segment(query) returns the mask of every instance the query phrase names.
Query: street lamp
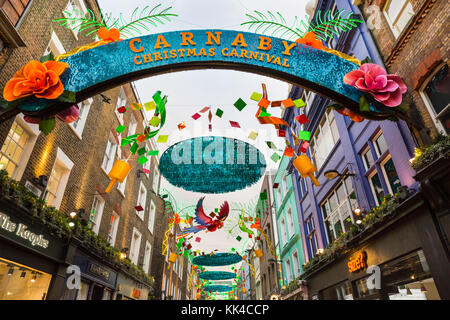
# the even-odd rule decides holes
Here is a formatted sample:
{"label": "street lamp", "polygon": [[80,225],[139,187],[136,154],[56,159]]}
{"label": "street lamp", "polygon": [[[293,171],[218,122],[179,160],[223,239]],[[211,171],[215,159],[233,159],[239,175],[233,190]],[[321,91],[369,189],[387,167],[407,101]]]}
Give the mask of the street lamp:
{"label": "street lamp", "polygon": [[355,176],[355,174],[351,173],[343,173],[345,174],[340,173],[336,170],[332,169],[334,170],[329,170],[325,172],[324,173],[324,177],[330,180],[334,179],[339,176],[339,177],[343,177],[343,178],[351,176]]}

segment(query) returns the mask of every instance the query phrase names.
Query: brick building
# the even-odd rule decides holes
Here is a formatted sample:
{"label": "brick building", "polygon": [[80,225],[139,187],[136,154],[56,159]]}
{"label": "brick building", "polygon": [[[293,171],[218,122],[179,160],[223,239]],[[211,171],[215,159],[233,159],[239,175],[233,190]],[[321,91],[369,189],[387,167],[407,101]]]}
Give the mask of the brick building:
{"label": "brick building", "polygon": [[[45,297],[49,299],[145,299],[153,297],[162,284],[162,257],[159,250],[163,236],[161,222],[164,218],[164,201],[159,195],[160,176],[158,169],[158,160],[154,157],[142,167],[137,161],[137,156],[130,156],[129,146],[120,148],[121,137],[144,131],[144,126],[148,121],[143,111],[131,110],[121,115],[116,111],[118,107],[140,101],[132,84],[126,84],[78,103],[80,118],[69,125],[58,120],[52,133],[45,135],[39,132],[38,125],[26,122],[23,115],[18,115],[0,124],[0,169],[6,170],[11,178],[26,186],[45,201],[48,206],[54,207],[65,215],[74,212],[87,221],[93,233],[108,241],[109,245],[127,253],[127,259],[155,279],[154,288],[120,267],[103,260],[101,256],[95,256],[86,248],[71,243],[65,248],[61,265],[47,267],[44,273],[52,275]],[[2,88],[15,72],[31,60],[37,60],[51,52],[56,56],[64,53],[78,46],[92,42],[89,38],[75,31],[64,28],[52,20],[62,17],[65,10],[76,9],[86,14],[89,8],[98,16],[100,10],[96,0],[23,1],[0,1],[0,48],[0,83]],[[132,168],[125,181],[106,194],[105,189],[110,180],[107,175],[117,159],[128,159]],[[65,270],[70,263],[80,265],[82,275],[81,288],[74,290],[64,290]],[[6,267],[17,266],[24,269],[27,263],[11,263],[14,252],[13,247],[8,247],[9,258],[0,259]],[[126,131],[119,135],[115,130],[119,124],[126,126]],[[146,149],[156,149],[156,144],[150,139]],[[11,298],[22,298],[19,293],[11,292]],[[149,170],[149,174],[143,173],[142,168]],[[38,265],[29,268],[40,270]],[[139,205],[143,210],[136,210]]]}
{"label": "brick building", "polygon": [[[169,262],[170,253],[177,253],[178,251],[176,239],[181,230],[178,224],[174,224],[169,234],[167,246],[167,254],[161,263],[163,266],[163,273],[161,291],[161,298],[165,300],[188,300],[192,299],[192,287],[189,291],[189,281],[192,269],[192,266],[187,258],[183,255],[178,255],[175,263]],[[164,233],[166,231],[168,224],[168,220],[174,216],[173,207],[169,200],[165,202],[166,208],[166,217],[165,224],[161,227]],[[192,286],[198,281],[197,280],[192,282]],[[159,251],[160,247],[156,249]]]}
{"label": "brick building", "polygon": [[[426,128],[426,132],[433,138],[440,132],[448,134],[450,129],[449,82],[448,60],[450,53],[450,39],[448,35],[450,12],[450,5],[448,1],[442,0],[406,0],[390,1],[383,0],[369,1],[357,1],[366,20],[370,22],[369,28],[378,47],[381,56],[389,73],[396,73],[405,80],[412,103],[410,113],[414,120]],[[415,134],[422,139],[421,143],[430,143],[424,134],[420,135]]]}

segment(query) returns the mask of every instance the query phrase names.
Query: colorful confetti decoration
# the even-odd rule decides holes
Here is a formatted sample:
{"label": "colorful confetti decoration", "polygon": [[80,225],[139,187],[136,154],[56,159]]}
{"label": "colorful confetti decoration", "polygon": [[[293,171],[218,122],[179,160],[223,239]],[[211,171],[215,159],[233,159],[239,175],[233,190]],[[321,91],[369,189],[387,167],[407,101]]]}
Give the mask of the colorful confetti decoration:
{"label": "colorful confetti decoration", "polygon": [[259,102],[263,95],[261,93],[253,92],[251,96],[250,95],[250,99]]}
{"label": "colorful confetti decoration", "polygon": [[178,123],[178,128],[180,131],[186,128],[186,125],[184,121],[182,122],[179,124]]}
{"label": "colorful confetti decoration", "polygon": [[168,139],[169,136],[167,135],[160,135],[157,140],[157,143],[166,143]]}
{"label": "colorful confetti decoration", "polygon": [[310,141],[311,137],[311,132],[307,131],[300,131],[298,135],[298,139],[301,140]]}
{"label": "colorful confetti decoration", "polygon": [[216,116],[220,118],[221,118],[224,112],[220,109],[218,108],[216,111]]}
{"label": "colorful confetti decoration", "polygon": [[281,158],[281,156],[275,152],[271,157],[271,158],[275,163],[279,161]]}
{"label": "colorful confetti decoration", "polygon": [[299,123],[303,125],[304,124],[308,122],[309,122],[309,120],[306,115],[302,114],[300,115],[295,118]]}
{"label": "colorful confetti decoration", "polygon": [[254,131],[251,131],[248,137],[249,139],[256,140],[258,136],[258,133]]}
{"label": "colorful confetti decoration", "polygon": [[196,113],[191,117],[195,120],[196,120],[200,118],[202,116],[200,114]]}
{"label": "colorful confetti decoration", "polygon": [[235,128],[241,128],[238,122],[233,121],[229,121],[231,126]]}
{"label": "colorful confetti decoration", "polygon": [[234,106],[240,111],[241,111],[245,108],[247,104],[240,98],[234,103]]}

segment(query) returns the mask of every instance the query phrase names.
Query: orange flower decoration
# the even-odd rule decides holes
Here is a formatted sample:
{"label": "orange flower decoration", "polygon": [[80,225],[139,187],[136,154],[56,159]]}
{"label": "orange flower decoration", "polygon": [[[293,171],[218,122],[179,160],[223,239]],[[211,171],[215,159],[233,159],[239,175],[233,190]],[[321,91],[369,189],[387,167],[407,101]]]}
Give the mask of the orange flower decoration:
{"label": "orange flower decoration", "polygon": [[120,31],[114,28],[110,30],[107,29],[103,27],[98,30],[97,34],[100,39],[107,42],[116,42],[120,40]]}
{"label": "orange flower decoration", "polygon": [[175,213],[174,218],[169,219],[169,223],[173,223],[172,222],[176,224],[179,224],[181,220],[180,219],[179,215],[177,213],[176,215]]}
{"label": "orange flower decoration", "polygon": [[64,91],[64,87],[60,80],[60,75],[70,66],[66,63],[57,61],[48,61],[43,63],[33,60],[19,70],[10,81],[9,80],[4,89],[3,95],[6,101],[12,101],[29,96],[34,95],[38,98],[55,99],[59,97]]}
{"label": "orange flower decoration", "polygon": [[320,39],[316,38],[316,37],[315,33],[311,32],[309,32],[302,38],[300,38],[296,40],[296,44],[297,43],[305,45],[310,46],[317,49],[322,50],[324,47]]}

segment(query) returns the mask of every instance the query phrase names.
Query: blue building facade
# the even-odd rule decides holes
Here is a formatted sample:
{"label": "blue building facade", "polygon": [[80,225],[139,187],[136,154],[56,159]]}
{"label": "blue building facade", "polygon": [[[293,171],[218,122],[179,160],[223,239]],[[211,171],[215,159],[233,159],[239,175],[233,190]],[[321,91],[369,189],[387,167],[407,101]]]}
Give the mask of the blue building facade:
{"label": "blue building facade", "polygon": [[[323,97],[299,87],[292,87],[289,97],[293,99],[302,98],[307,104],[305,108],[287,108],[283,117],[296,132],[303,130],[311,132],[311,139],[307,154],[317,169],[315,175],[321,185],[316,188],[309,178],[303,179],[290,162],[287,168],[293,179],[293,194],[296,201],[301,240],[306,262],[312,258],[361,219],[361,214],[380,204],[385,195],[395,193],[400,186],[417,187],[409,161],[413,156],[415,144],[406,124],[401,121],[365,121],[357,123],[329,108],[333,102]],[[325,46],[343,52],[362,60],[368,57],[376,64],[383,66],[383,62],[379,55],[375,44],[365,24],[361,24],[358,28],[344,33],[338,38],[331,39]],[[341,0],[337,1],[319,0],[314,10],[324,12],[328,10],[335,12],[341,10],[352,11],[362,19],[359,8],[353,5],[351,0]],[[335,170],[343,175],[331,180],[324,177],[324,173],[330,170]],[[310,121],[302,125],[294,118],[304,113]],[[294,141],[289,131],[287,137],[293,146]]]}
{"label": "blue building facade", "polygon": [[283,277],[282,285],[286,285],[301,275],[302,271],[302,265],[305,263],[304,250],[302,243],[302,231],[300,227],[293,181],[291,174],[287,171],[287,167],[290,161],[289,157],[284,156],[281,160],[280,165],[274,179],[274,184],[279,185],[274,190],[273,198],[276,217],[278,236],[278,241]]}

